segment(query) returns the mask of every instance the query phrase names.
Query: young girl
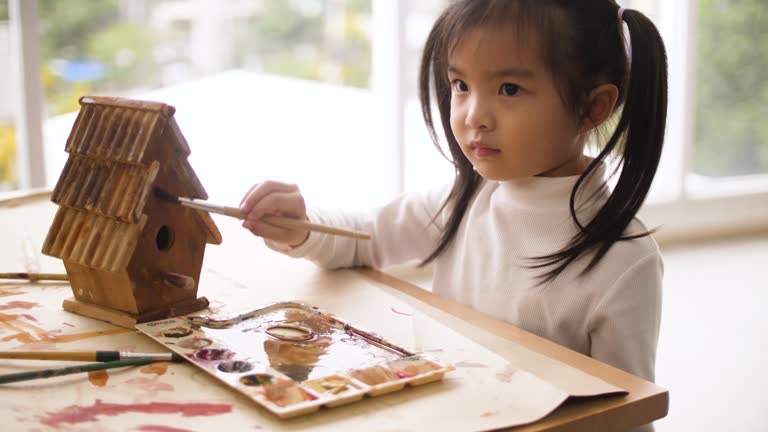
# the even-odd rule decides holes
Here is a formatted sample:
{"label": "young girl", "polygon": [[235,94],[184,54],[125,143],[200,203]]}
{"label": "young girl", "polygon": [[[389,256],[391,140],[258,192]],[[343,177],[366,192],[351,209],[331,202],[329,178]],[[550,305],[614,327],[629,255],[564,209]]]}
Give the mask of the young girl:
{"label": "young girl", "polygon": [[[622,9],[611,0],[465,0],[453,2],[438,18],[425,45],[420,74],[420,93],[423,115],[434,142],[438,143],[431,106],[435,101],[456,172],[453,184],[427,194],[406,194],[368,215],[336,214],[313,210],[308,217],[302,197],[295,185],[272,182],[255,185],[242,200],[241,208],[249,214],[244,226],[274,249],[311,260],[326,268],[361,266],[383,267],[414,260],[434,264],[433,291],[638,376],[652,381],[660,321],[662,265],[659,249],[646,228],[635,217],[648,192],[660,158],[665,127],[667,97],[666,58],[662,40],[652,22],[638,11]],[[371,242],[272,227],[258,220],[264,214],[281,214],[371,232]],[[595,158],[584,155],[589,138],[604,142]],[[611,155],[621,162],[618,170],[606,168]],[[611,191],[605,183],[612,175],[616,182]],[[623,25],[627,25],[629,40],[624,40]]]}

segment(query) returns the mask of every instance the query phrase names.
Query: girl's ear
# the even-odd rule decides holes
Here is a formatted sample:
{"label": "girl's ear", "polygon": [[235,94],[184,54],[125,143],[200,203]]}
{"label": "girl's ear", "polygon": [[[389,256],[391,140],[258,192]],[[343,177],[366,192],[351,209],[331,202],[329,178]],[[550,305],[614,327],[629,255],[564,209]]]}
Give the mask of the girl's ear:
{"label": "girl's ear", "polygon": [[607,120],[612,114],[618,98],[618,88],[612,84],[603,84],[593,89],[590,93],[585,112],[586,115],[582,118],[581,133],[587,132],[599,126]]}

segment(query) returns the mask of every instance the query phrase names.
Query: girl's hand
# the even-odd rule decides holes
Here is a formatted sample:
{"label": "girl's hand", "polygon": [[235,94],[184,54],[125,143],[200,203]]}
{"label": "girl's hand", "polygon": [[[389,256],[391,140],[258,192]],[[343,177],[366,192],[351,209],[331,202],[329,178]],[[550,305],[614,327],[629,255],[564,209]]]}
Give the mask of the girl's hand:
{"label": "girl's hand", "polygon": [[293,218],[301,220],[307,220],[306,208],[304,200],[297,186],[293,184],[289,184],[272,181],[255,184],[241,200],[240,207],[247,215],[242,225],[256,235],[280,243],[295,247],[303,244],[309,234],[309,230],[297,229],[289,229],[272,226],[260,220],[263,215],[275,215]]}

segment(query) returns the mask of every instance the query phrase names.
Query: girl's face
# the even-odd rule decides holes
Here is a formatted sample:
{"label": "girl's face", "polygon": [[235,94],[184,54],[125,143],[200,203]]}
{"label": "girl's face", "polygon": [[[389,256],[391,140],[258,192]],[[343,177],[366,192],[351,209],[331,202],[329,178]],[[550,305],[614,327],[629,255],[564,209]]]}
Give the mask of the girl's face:
{"label": "girl's face", "polygon": [[578,117],[564,105],[553,79],[532,46],[516,43],[514,31],[486,30],[477,28],[466,33],[450,54],[448,76],[452,86],[451,99],[451,128],[463,152],[480,175],[486,179],[499,181],[532,176],[568,176],[580,174],[587,166],[583,151],[583,141],[580,137],[580,123]]}

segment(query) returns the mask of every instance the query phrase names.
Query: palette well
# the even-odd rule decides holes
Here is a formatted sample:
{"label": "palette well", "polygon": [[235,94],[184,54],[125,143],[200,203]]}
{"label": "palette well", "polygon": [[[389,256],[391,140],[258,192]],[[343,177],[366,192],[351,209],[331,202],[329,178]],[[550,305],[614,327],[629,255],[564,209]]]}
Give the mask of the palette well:
{"label": "palette well", "polygon": [[358,401],[366,396],[375,396],[439,380],[453,367],[407,350],[323,311],[316,307],[294,302],[283,302],[270,304],[229,319],[218,319],[202,316],[186,316],[138,324],[137,329],[181,355],[228,386],[245,395],[279,417],[286,418],[311,413],[323,407],[334,407]]}

